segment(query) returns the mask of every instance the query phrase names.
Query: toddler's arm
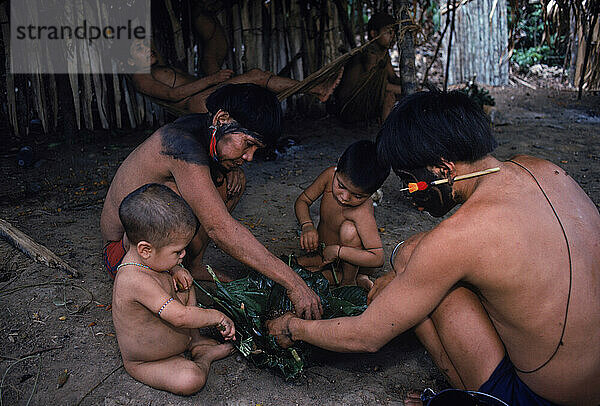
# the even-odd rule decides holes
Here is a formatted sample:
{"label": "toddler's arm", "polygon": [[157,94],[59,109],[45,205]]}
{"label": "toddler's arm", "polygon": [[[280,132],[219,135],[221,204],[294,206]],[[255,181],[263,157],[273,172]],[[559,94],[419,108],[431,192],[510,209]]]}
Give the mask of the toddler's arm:
{"label": "toddler's arm", "polygon": [[205,309],[198,307],[194,304],[190,306],[186,306],[175,299],[158,283],[149,275],[138,274],[137,283],[131,285],[135,286],[136,298],[137,301],[159,317],[167,322],[177,328],[192,328],[215,327],[219,328],[222,334],[225,339],[234,339],[235,333],[234,323],[220,311],[212,309]]}
{"label": "toddler's arm", "polygon": [[318,233],[310,216],[310,207],[314,201],[318,199],[323,193],[328,182],[333,175],[333,166],[322,172],[312,184],[302,192],[296,200],[294,208],[296,217],[301,227],[302,232],[300,242],[301,248],[310,252],[316,250],[318,247],[319,238]]}

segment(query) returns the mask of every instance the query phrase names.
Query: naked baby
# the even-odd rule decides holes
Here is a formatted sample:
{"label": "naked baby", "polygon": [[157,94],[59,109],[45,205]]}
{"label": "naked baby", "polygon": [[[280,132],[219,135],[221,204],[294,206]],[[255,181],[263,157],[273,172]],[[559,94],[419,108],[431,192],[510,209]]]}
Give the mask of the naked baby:
{"label": "naked baby", "polygon": [[125,230],[127,252],[117,271],[113,289],[112,316],[125,370],[135,379],[150,386],[182,395],[194,394],[205,385],[211,362],[231,354],[233,348],[230,343],[220,344],[216,341],[200,335],[198,328],[216,326],[226,341],[235,340],[235,328],[233,322],[220,311],[197,307],[194,289],[176,291],[177,286],[171,273],[172,268],[177,267],[176,277],[183,283],[191,281],[191,276],[180,267],[187,246],[196,232],[198,223],[191,209],[183,199],[166,186],[158,184],[147,184],[129,194],[120,205],[119,216]]}

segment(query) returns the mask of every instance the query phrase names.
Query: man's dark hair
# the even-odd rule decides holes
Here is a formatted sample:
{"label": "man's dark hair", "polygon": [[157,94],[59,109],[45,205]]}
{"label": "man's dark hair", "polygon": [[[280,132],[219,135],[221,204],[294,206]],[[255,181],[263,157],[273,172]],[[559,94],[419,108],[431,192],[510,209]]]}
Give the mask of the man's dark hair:
{"label": "man's dark hair", "polygon": [[367,140],[362,140],[354,143],[349,146],[338,160],[337,171],[346,175],[355,186],[365,193],[374,193],[384,182],[388,176],[390,171],[389,166],[383,166],[378,163],[376,153],[376,146],[374,142]]}
{"label": "man's dark hair", "polygon": [[119,217],[129,241],[134,245],[145,240],[157,248],[166,246],[176,236],[188,233],[196,233],[198,222],[192,210],[182,197],[178,195],[166,186],[154,182],[143,186],[132,192],[124,198],[119,207]]}
{"label": "man's dark hair", "polygon": [[442,164],[442,159],[454,162],[472,162],[482,158],[493,151],[498,144],[492,134],[489,119],[482,109],[463,93],[457,91],[447,92],[429,91],[431,92],[418,92],[403,98],[392,110],[379,132],[377,139],[377,153],[380,164],[406,170]]}
{"label": "man's dark hair", "polygon": [[213,115],[220,109],[229,113],[233,119],[237,121],[241,126],[257,133],[264,138],[260,140],[268,145],[274,144],[281,134],[281,122],[282,112],[280,104],[274,93],[264,88],[254,84],[228,84],[216,90],[207,98],[206,105],[209,112]]}
{"label": "man's dark hair", "polygon": [[374,31],[379,32],[382,28],[391,25],[397,22],[393,17],[388,14],[384,13],[374,13],[367,23],[367,32]]}

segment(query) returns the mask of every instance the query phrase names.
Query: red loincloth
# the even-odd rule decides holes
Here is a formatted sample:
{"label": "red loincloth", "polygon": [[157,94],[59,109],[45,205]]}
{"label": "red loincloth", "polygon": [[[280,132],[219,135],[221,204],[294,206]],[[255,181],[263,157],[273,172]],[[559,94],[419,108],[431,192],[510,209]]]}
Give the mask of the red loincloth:
{"label": "red loincloth", "polygon": [[103,261],[109,275],[113,280],[116,276],[118,266],[121,262],[126,253],[123,243],[123,239],[116,241],[108,242],[105,246],[103,250]]}

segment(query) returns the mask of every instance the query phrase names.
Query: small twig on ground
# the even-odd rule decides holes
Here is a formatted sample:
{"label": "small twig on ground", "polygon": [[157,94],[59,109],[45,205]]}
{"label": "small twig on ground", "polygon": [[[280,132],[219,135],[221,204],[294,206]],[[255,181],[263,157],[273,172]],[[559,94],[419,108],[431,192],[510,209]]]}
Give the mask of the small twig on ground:
{"label": "small twig on ground", "polygon": [[63,348],[63,346],[55,346],[57,347],[52,347],[35,351],[21,356],[17,358],[12,357],[3,355],[0,354],[0,358],[1,358],[18,361],[24,358],[31,357],[31,356],[54,350]]}
{"label": "small twig on ground", "polygon": [[88,395],[90,394],[114,373],[123,367],[123,366],[122,362],[119,366],[114,369],[86,393],[79,401],[75,406],[79,406]]}
{"label": "small twig on ground", "polygon": [[51,282],[47,282],[35,284],[20,286],[8,289],[0,289],[0,297],[3,296],[14,293],[21,290],[29,288],[42,286],[49,285],[58,285],[66,283],[62,281],[49,281]]}

